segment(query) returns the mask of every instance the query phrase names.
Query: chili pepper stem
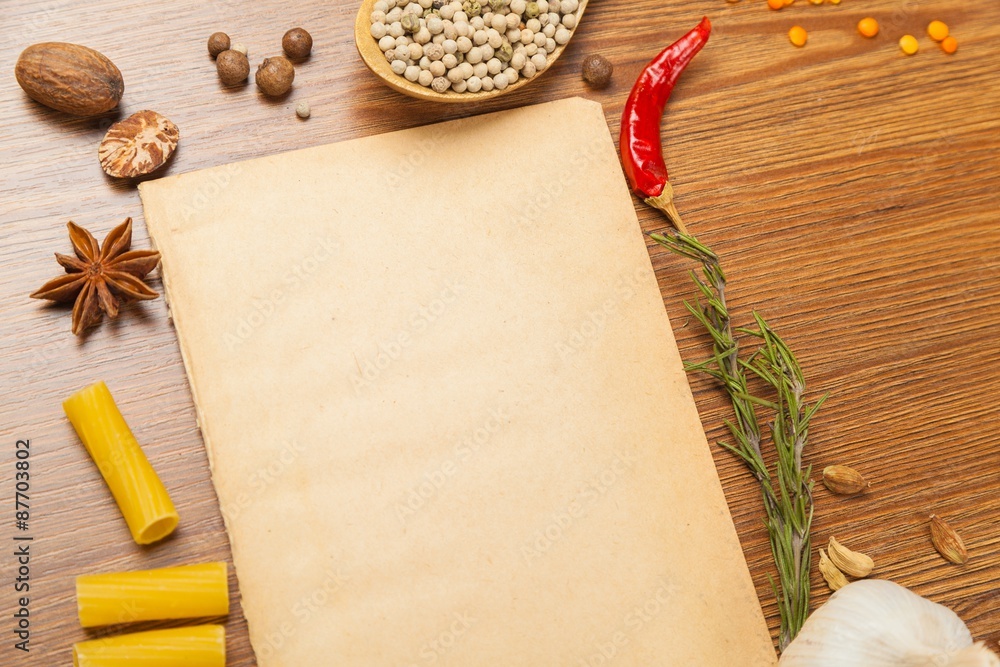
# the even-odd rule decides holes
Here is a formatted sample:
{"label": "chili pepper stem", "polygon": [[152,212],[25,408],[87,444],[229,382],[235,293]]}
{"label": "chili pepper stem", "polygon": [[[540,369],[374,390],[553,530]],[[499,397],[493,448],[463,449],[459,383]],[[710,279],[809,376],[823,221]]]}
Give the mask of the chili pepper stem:
{"label": "chili pepper stem", "polygon": [[671,184],[667,181],[660,195],[653,197],[646,198],[645,203],[659,210],[664,213],[676,229],[682,234],[688,235],[687,230],[677,210],[673,201],[673,189]]}

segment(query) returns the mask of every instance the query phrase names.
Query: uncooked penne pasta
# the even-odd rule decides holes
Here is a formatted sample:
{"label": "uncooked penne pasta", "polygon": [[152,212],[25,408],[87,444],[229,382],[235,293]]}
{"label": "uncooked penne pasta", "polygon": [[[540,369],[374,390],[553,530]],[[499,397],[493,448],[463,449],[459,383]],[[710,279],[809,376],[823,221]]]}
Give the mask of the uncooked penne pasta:
{"label": "uncooked penne pasta", "polygon": [[204,625],[192,627],[142,632],[86,641],[75,644],[73,648],[73,667],[225,667],[226,661],[225,632],[224,627],[219,625]]}
{"label": "uncooked penne pasta", "polygon": [[76,580],[77,603],[80,621],[83,628],[140,621],[220,616],[227,615],[229,608],[227,565],[224,561],[201,564],[140,571],[79,576]]}
{"label": "uncooked penne pasta", "polygon": [[164,486],[153,469],[118,409],[110,392],[104,382],[98,382],[74,394],[63,402],[64,410],[91,457],[97,465],[120,509],[137,544],[151,544],[169,535],[177,525],[179,516]]}

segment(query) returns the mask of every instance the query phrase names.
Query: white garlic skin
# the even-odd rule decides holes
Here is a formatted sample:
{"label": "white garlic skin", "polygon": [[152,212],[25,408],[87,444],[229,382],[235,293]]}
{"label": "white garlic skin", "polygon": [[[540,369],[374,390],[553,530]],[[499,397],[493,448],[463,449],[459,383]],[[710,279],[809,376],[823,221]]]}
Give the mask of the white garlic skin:
{"label": "white garlic skin", "polygon": [[895,583],[885,580],[860,580],[851,583],[834,593],[828,602],[812,613],[796,638],[782,653],[779,663],[780,667],[1000,667],[1000,658],[981,643],[974,644],[970,632],[962,620],[950,609],[926,599]]}

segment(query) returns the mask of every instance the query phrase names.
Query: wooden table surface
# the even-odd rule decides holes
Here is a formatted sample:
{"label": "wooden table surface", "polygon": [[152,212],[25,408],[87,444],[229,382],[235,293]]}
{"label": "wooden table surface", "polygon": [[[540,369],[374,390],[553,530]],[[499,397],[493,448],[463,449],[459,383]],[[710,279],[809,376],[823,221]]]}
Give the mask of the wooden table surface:
{"label": "wooden table surface", "polygon": [[[79,120],[43,107],[25,97],[12,76],[17,53],[34,42],[67,41],[95,47],[117,63],[126,80],[123,114],[152,107],[181,127],[181,145],[166,174],[574,95],[600,100],[615,133],[630,85],[645,62],[707,14],[716,26],[711,41],[686,74],[670,104],[663,133],[679,207],[690,229],[722,255],[730,280],[731,306],[742,324],[759,308],[798,351],[813,397],[829,390],[831,397],[815,420],[807,459],[817,471],[833,463],[852,464],[871,479],[871,491],[861,498],[839,499],[816,487],[815,544],[832,536],[875,557],[877,572],[957,610],[977,638],[1000,641],[1000,372],[994,345],[1000,318],[1000,90],[1000,5],[992,0],[845,0],[838,6],[799,2],[777,13],[760,1],[592,0],[571,48],[537,85],[472,110],[412,101],[380,85],[361,64],[351,39],[355,3],[335,2],[39,0],[0,7],[0,172],[4,189],[0,219],[0,496],[4,508],[0,565],[0,665],[69,665],[71,643],[100,633],[81,631],[75,617],[74,574],[229,558],[228,546],[173,329],[163,299],[128,308],[118,320],[79,340],[71,336],[69,311],[26,298],[58,270],[51,253],[69,251],[64,225],[70,218],[101,236],[127,216],[136,219],[136,247],[149,245],[136,186],[104,177],[95,152],[104,131],[119,115]],[[61,411],[62,398],[97,379],[106,380],[184,517],[175,537],[148,549],[134,546],[108,492]],[[252,62],[279,52],[282,33],[297,24],[311,31],[316,45],[311,60],[298,68],[293,94],[279,101],[262,100],[253,86],[222,90],[204,46],[209,33],[222,29],[248,46]],[[734,457],[716,448],[715,458],[765,613],[776,632],[776,607],[766,578],[772,569],[758,489]],[[681,303],[694,295],[686,262],[650,247],[666,306],[686,360],[701,360],[709,344]],[[32,536],[31,653],[12,649],[15,565],[9,544],[16,534]],[[28,533],[15,531],[13,515],[15,440],[31,439],[31,519]],[[950,565],[934,552],[928,538],[928,514],[943,515],[963,534],[972,556],[966,566]],[[708,379],[695,376],[691,381],[710,441],[725,438],[726,398]],[[545,164],[531,149],[530,132],[572,132],[555,124],[478,148],[486,159],[502,148],[515,173],[522,160]],[[580,80],[580,61],[590,53],[604,53],[617,67],[612,86],[590,91]],[[230,665],[254,664],[238,603],[228,618]],[[949,57],[924,35],[931,19],[946,20],[961,46]],[[883,32],[867,41],[854,28],[867,14],[880,20]],[[919,36],[921,53],[906,58],[895,43],[904,32]],[[662,229],[665,220],[636,201],[644,231]],[[792,48],[785,34],[796,23],[810,30],[806,48]],[[304,98],[312,105],[313,117],[301,122],[292,110]],[[814,607],[829,594],[814,571]]]}

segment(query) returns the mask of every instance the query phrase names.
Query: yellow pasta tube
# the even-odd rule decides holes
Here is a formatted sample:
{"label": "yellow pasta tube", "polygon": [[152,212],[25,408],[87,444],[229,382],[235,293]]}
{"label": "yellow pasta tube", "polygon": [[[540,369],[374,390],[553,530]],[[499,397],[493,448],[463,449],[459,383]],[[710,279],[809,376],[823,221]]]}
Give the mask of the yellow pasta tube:
{"label": "yellow pasta tube", "polygon": [[153,469],[118,409],[110,392],[104,382],[98,382],[74,394],[63,402],[64,410],[91,457],[97,465],[120,509],[134,540],[139,544],[151,544],[169,535],[177,525],[179,516],[165,488]]}
{"label": "yellow pasta tube", "polygon": [[204,625],[192,627],[142,632],[80,642],[73,646],[73,663],[75,667],[226,667],[225,629],[221,625]]}
{"label": "yellow pasta tube", "polygon": [[229,608],[227,565],[225,561],[141,571],[80,576],[75,580],[79,618],[83,628],[140,621],[220,616],[227,615]]}

